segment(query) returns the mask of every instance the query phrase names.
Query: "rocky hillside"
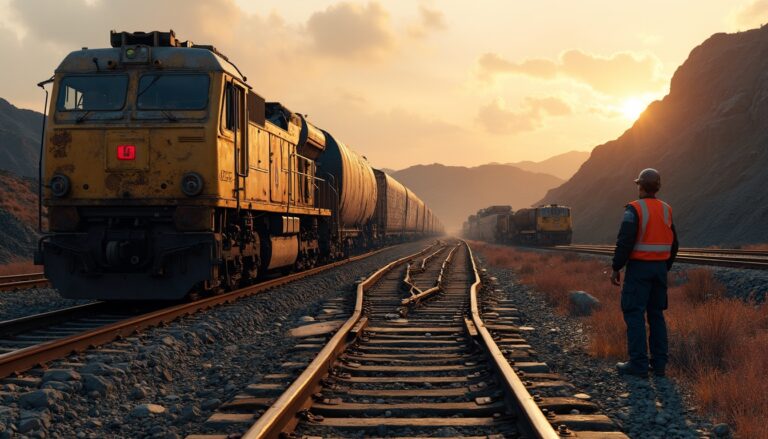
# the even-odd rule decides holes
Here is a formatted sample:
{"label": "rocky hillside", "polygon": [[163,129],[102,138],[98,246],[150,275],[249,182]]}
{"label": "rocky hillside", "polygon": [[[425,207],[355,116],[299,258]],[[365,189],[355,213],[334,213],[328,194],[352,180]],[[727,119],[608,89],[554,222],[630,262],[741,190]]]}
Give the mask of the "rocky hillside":
{"label": "rocky hillside", "polygon": [[560,154],[539,162],[528,161],[524,161],[507,164],[527,171],[550,174],[562,179],[566,180],[573,176],[584,162],[589,158],[590,153],[585,151],[571,151],[566,153]]}
{"label": "rocky hillside", "polygon": [[693,246],[721,244],[732,245],[768,241],[768,108],[768,27],[734,34],[715,34],[693,50],[683,65],[678,68],[671,81],[670,92],[664,99],[651,104],[635,124],[619,138],[596,147],[589,159],[569,181],[548,193],[544,200],[572,205],[574,214],[575,240],[582,242],[613,242],[624,204],[636,197],[636,187],[631,181],[644,167],[656,167],[662,174],[662,189],[659,196],[672,204],[682,245]]}
{"label": "rocky hillside", "polygon": [[18,175],[36,178],[37,174],[41,128],[42,115],[35,111],[19,109],[0,97],[0,169],[10,171]]}
{"label": "rocky hillside", "polygon": [[560,184],[564,181],[551,175],[526,171],[510,165],[491,164],[470,168],[437,164],[413,166],[393,173],[393,177],[411,189],[423,199],[439,217],[450,233],[460,230],[462,222],[479,209],[490,205],[509,204],[514,208],[527,207],[542,197],[548,190]]}
{"label": "rocky hillside", "polygon": [[17,260],[26,260],[31,259],[37,240],[37,181],[30,178],[21,178],[6,171],[0,171],[0,263],[5,263]]}

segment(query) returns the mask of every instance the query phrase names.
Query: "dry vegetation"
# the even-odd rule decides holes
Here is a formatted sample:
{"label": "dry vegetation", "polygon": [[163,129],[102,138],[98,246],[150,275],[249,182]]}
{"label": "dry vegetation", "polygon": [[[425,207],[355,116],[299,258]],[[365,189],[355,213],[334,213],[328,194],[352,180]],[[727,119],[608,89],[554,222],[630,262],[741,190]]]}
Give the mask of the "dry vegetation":
{"label": "dry vegetation", "polygon": [[37,197],[36,188],[31,180],[18,177],[6,172],[0,172],[0,209],[8,212],[30,227],[35,228],[37,223]]}
{"label": "dry vegetation", "polygon": [[[666,313],[670,339],[670,373],[690,386],[702,411],[718,421],[724,421],[734,426],[741,438],[768,438],[768,432],[768,366],[768,306],[725,297],[725,287],[716,280],[709,269],[695,269],[670,278],[669,309]],[[609,283],[610,266],[600,260],[581,258],[573,254],[530,252],[477,243],[477,248],[489,264],[515,270],[519,280],[543,294],[547,301],[561,313],[569,313],[568,291],[585,290],[601,301],[602,307],[584,320],[589,329],[591,355],[616,360],[626,358],[625,326],[620,308],[620,290]]]}

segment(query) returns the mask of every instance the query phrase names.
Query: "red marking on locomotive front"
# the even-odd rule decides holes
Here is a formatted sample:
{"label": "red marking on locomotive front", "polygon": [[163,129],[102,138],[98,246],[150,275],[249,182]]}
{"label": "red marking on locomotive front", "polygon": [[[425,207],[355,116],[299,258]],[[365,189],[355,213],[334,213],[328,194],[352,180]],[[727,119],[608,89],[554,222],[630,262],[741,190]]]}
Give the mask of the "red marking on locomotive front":
{"label": "red marking on locomotive front", "polygon": [[117,145],[117,156],[118,160],[135,160],[136,156],[136,149],[135,145]]}

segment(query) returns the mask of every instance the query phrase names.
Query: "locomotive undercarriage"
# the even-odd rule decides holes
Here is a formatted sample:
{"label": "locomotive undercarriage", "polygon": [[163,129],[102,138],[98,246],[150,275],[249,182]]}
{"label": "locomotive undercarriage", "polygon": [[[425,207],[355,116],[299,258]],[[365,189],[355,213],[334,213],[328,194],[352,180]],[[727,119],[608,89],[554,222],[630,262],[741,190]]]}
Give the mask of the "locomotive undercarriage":
{"label": "locomotive undercarriage", "polygon": [[321,235],[329,233],[327,218],[310,216],[294,216],[255,211],[198,207],[117,207],[113,208],[68,208],[76,220],[70,226],[71,231],[58,231],[44,238],[42,245],[46,276],[53,281],[64,297],[121,300],[179,300],[190,294],[196,295],[220,292],[247,285],[266,273],[309,269],[330,257],[319,244]]}

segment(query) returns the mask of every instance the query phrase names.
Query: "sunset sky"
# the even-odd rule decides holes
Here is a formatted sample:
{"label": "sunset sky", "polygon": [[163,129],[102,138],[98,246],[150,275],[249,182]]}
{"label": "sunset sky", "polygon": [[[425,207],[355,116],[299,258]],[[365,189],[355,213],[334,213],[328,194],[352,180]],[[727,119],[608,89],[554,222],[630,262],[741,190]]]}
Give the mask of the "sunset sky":
{"label": "sunset sky", "polygon": [[175,30],[180,39],[214,45],[240,67],[255,90],[269,100],[277,100],[331,132],[364,155],[376,166],[398,169],[421,163],[463,165],[543,159],[570,150],[586,150],[620,135],[650,101],[665,96],[672,73],[686,58],[691,49],[714,33],[747,30],[768,21],[768,0],[695,0],[628,2],[587,0],[573,1],[453,1],[209,0],[117,1],[97,0],[0,0],[0,96],[23,108],[41,110],[43,94],[34,84],[48,77],[66,53],[83,47],[107,47],[109,30]]}

